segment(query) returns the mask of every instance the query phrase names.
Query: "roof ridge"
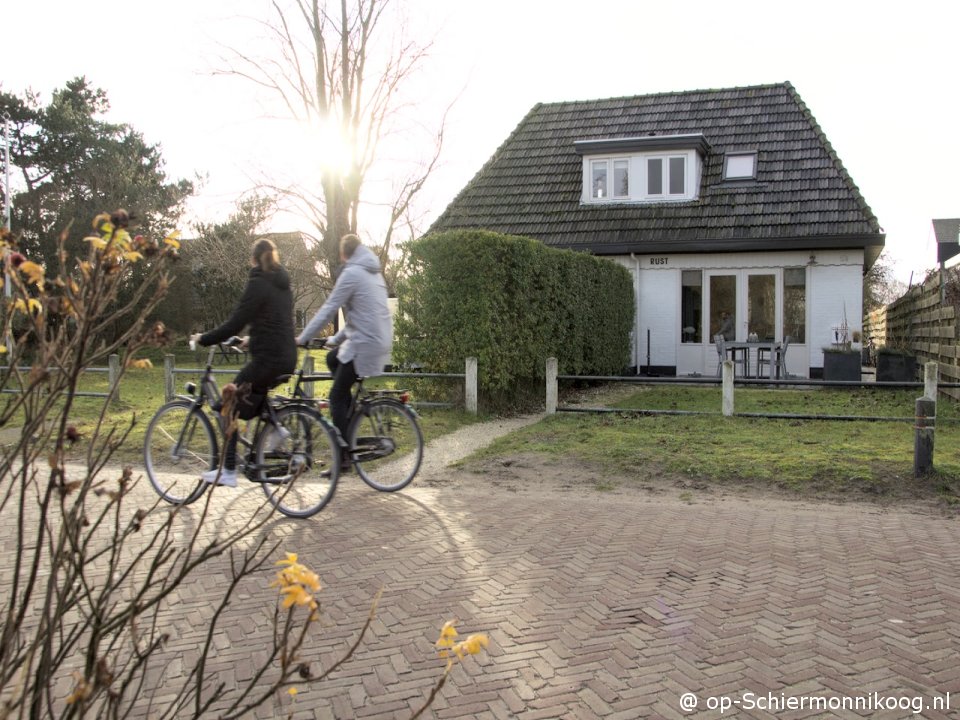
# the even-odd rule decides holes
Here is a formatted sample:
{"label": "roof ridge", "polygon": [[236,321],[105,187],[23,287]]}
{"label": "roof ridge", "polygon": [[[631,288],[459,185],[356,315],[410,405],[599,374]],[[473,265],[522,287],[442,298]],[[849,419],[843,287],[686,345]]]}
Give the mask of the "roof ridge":
{"label": "roof ridge", "polygon": [[877,232],[883,232],[878,219],[863,196],[858,186],[854,181],[841,160],[812,112],[800,96],[797,90],[787,82],[787,91],[797,104],[801,111],[808,120],[822,145],[843,179],[847,183],[860,207],[865,213],[874,226]]}
{"label": "roof ridge", "polygon": [[788,80],[778,83],[772,83],[721,88],[705,88],[686,90],[657,92],[653,93],[615,96],[580,100],[574,100],[536,103],[538,107],[547,107],[561,105],[577,105],[618,100],[628,100],[640,98],[674,97],[678,96],[709,93],[717,93],[766,89],[784,89],[796,91]]}

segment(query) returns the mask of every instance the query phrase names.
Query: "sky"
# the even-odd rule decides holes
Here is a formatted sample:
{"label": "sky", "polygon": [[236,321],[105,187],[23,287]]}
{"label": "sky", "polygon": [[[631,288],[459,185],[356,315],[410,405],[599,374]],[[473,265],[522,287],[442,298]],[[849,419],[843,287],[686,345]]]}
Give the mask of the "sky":
{"label": "sky", "polygon": [[[424,127],[405,141],[409,150],[429,152],[429,133],[449,106],[441,163],[420,198],[423,227],[437,217],[536,103],[790,82],[812,112],[881,224],[897,280],[916,281],[937,264],[932,218],[960,217],[958,185],[960,94],[956,90],[956,28],[960,26],[960,3],[924,0],[908,3],[844,0],[797,2],[717,0],[592,0],[586,3],[561,0],[394,0],[406,6],[408,33],[431,48],[404,97]],[[206,178],[190,206],[190,217],[208,222],[225,219],[239,197],[261,180],[314,182],[313,143],[289,125],[278,102],[244,79],[220,73],[232,51],[255,52],[264,44],[257,20],[269,17],[268,0],[168,0],[164,2],[19,0],[4,9],[4,56],[0,88],[16,94],[29,87],[44,96],[80,74],[109,93],[111,120],[128,123],[161,146],[171,178]],[[307,230],[305,219],[285,214],[276,230]]]}

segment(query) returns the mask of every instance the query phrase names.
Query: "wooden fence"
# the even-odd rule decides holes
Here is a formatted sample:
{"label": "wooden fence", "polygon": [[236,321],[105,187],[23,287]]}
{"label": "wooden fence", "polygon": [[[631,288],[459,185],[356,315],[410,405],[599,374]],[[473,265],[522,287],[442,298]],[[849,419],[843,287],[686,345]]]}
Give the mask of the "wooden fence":
{"label": "wooden fence", "polygon": [[[945,383],[960,383],[960,337],[956,299],[958,295],[956,282],[947,278],[945,300],[941,300],[941,285],[940,272],[936,271],[929,276],[924,283],[914,286],[902,297],[893,303],[870,313],[864,320],[864,341],[870,341],[875,350],[884,347],[896,347],[908,350],[917,357],[917,367],[922,368],[926,362],[937,362],[940,380]],[[960,401],[960,388],[941,388],[939,392]]]}

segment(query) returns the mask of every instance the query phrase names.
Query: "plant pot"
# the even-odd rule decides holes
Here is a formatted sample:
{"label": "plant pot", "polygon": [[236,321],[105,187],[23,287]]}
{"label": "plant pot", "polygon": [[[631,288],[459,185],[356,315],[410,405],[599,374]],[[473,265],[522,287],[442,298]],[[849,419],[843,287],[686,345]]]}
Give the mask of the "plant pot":
{"label": "plant pot", "polygon": [[881,382],[914,382],[916,378],[916,356],[892,353],[878,353],[876,359],[876,381]]}
{"label": "plant pot", "polygon": [[825,381],[861,381],[861,357],[859,351],[851,352],[824,352],[824,364],[823,375]]}

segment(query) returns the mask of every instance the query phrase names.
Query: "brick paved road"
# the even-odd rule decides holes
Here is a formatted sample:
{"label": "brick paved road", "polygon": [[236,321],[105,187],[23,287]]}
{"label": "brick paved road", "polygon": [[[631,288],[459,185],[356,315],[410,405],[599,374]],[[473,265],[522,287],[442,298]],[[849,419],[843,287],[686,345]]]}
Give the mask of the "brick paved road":
{"label": "brick paved road", "polygon": [[[379,588],[385,587],[371,635],[358,654],[325,685],[303,690],[296,700],[297,718],[405,718],[420,705],[442,669],[431,647],[444,620],[457,617],[461,632],[488,631],[492,641],[487,656],[456,669],[428,716],[439,718],[720,718],[720,711],[705,708],[710,696],[750,701],[744,693],[802,696],[921,699],[928,706],[949,691],[953,711],[925,709],[922,717],[957,717],[960,704],[960,523],[942,517],[854,505],[821,507],[788,502],[733,500],[696,503],[587,491],[511,493],[474,478],[459,488],[415,486],[398,495],[379,495],[348,475],[329,508],[310,521],[276,520],[269,532],[321,575],[325,629],[317,636],[315,662],[330,664],[362,624],[370,601]],[[267,642],[273,591],[250,587],[237,594],[218,642],[218,661],[228,682],[249,676],[248,658]],[[182,601],[173,652],[179,656],[165,671],[172,677],[188,671],[196,637],[210,613],[202,595],[215,594],[224,581],[212,570]],[[919,717],[910,710],[768,711],[733,706],[722,717]],[[219,491],[218,512],[226,529],[263,497],[255,487]],[[699,708],[685,714],[678,705],[683,692],[697,693]],[[263,710],[262,717],[278,717],[276,708]]]}

